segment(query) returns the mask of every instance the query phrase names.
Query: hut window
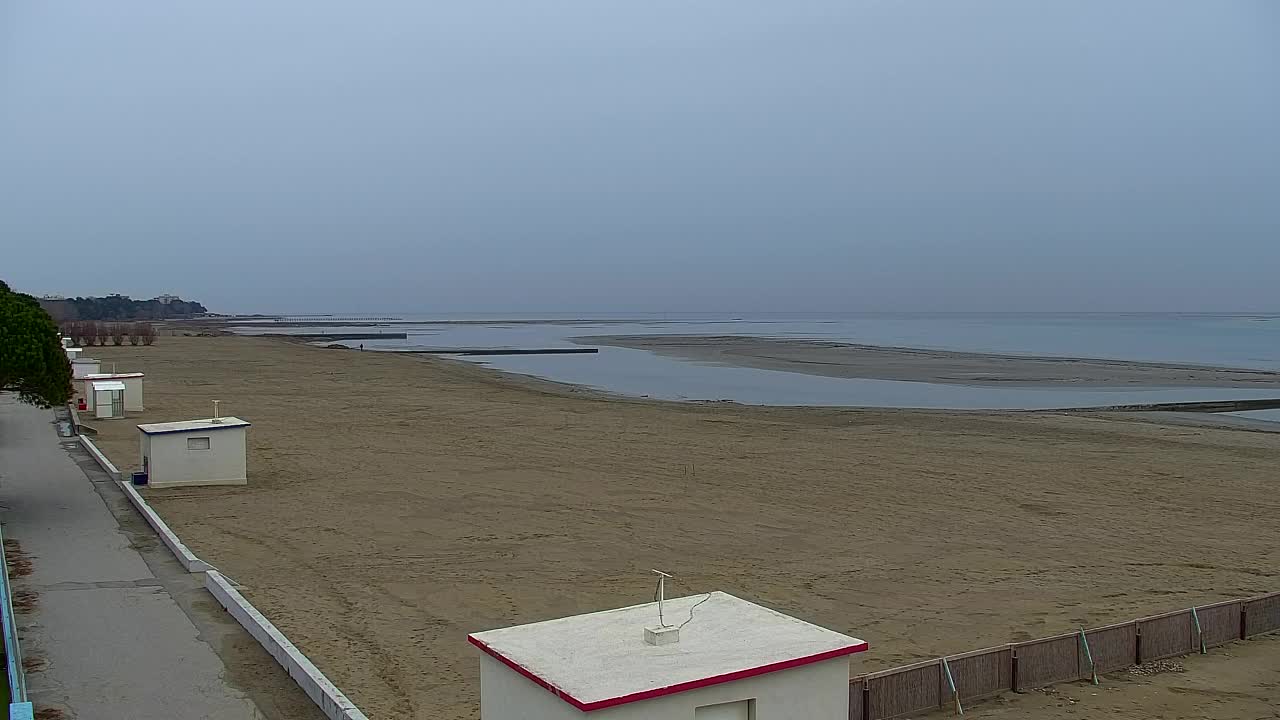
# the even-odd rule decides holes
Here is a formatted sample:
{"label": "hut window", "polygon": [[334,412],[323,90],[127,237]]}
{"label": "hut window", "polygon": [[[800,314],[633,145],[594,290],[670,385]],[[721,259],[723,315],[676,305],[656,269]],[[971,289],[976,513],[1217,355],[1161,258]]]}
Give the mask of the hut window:
{"label": "hut window", "polygon": [[755,705],[755,699],[698,707],[695,708],[695,720],[756,720]]}
{"label": "hut window", "polygon": [[200,437],[189,437],[187,440],[187,444],[188,450],[206,450],[210,449],[210,439],[207,435]]}

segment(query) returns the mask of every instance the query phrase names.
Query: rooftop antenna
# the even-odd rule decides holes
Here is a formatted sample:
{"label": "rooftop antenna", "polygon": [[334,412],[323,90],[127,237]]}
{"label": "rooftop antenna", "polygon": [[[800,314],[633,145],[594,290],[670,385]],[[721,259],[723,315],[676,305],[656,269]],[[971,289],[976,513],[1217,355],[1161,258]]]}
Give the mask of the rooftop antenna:
{"label": "rooftop antenna", "polygon": [[219,410],[220,400],[215,399],[211,402],[213,402],[213,414],[212,423],[221,423],[220,411]]}
{"label": "rooftop antenna", "polygon": [[665,581],[668,578],[672,578],[672,575],[656,569],[651,569],[651,571],[658,576],[657,602],[659,618],[659,627],[668,627],[664,620]]}
{"label": "rooftop antenna", "polygon": [[650,571],[658,576],[657,601],[659,620],[658,626],[644,628],[644,642],[650,645],[658,646],[679,642],[679,627],[667,625],[665,621],[664,611],[665,593],[665,580],[674,576],[656,569]]}

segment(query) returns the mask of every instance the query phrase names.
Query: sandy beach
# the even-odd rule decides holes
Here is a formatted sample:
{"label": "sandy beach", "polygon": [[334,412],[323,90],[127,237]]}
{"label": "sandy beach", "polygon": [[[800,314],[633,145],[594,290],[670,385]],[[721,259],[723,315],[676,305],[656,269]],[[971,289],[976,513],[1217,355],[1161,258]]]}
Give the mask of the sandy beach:
{"label": "sandy beach", "polygon": [[[1280,501],[1275,493],[1280,435],[1160,424],[1129,416],[780,408],[668,403],[608,397],[437,358],[322,349],[270,339],[164,336],[154,346],[91,348],[109,369],[146,372],[146,412],[128,420],[95,422],[104,451],[126,471],[139,465],[136,423],[206,417],[216,397],[226,413],[249,419],[249,486],[147,492],[157,509],[196,552],[242,584],[244,592],[373,718],[478,718],[478,662],[465,633],[646,601],[652,594],[651,566],[677,574],[676,593],[721,589],[870,641],[871,649],[853,663],[856,672],[1280,588]],[[1244,717],[1262,693],[1275,693],[1273,654],[1268,690],[1234,688],[1242,698],[1167,691],[1170,717]],[[1123,383],[1120,367],[1051,372],[1046,368],[1014,372],[1013,377],[1065,377],[1106,371]],[[1198,372],[1197,386],[1223,371],[1166,367],[1167,377]]]}
{"label": "sandy beach", "polygon": [[844,378],[858,378],[985,386],[1084,387],[1198,387],[1280,388],[1280,372],[1233,368],[1081,358],[1020,356],[850,344],[819,340],[783,339],[743,336],[678,335],[605,335],[574,338],[579,343],[645,350],[681,359],[735,366]]}

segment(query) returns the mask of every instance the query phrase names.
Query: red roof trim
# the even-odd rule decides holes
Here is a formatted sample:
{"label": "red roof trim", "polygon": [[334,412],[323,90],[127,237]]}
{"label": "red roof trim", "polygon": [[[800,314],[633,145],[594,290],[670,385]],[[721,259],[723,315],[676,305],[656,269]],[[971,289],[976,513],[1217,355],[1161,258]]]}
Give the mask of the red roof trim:
{"label": "red roof trim", "polygon": [[611,698],[590,702],[583,702],[538,676],[532,671],[500,653],[474,636],[468,635],[468,641],[516,672],[551,692],[580,711],[587,712],[673,694],[779,671],[862,652],[868,650],[868,643],[864,642],[842,648],[747,669]]}

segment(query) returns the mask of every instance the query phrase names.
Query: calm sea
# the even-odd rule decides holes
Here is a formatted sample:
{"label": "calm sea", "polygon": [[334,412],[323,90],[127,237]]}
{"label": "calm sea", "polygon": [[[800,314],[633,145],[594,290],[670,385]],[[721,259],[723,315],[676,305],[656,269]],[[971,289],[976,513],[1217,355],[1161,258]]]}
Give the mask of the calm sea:
{"label": "calm sea", "polygon": [[[414,323],[385,328],[408,333],[408,340],[364,341],[366,349],[412,349],[478,347],[577,347],[570,338],[606,334],[710,334],[822,339],[855,343],[935,349],[1147,361],[1163,361],[1280,370],[1280,315],[1178,314],[893,314],[769,315],[614,315],[594,314],[519,316],[397,315]],[[1099,388],[996,388],[893,381],[829,378],[786,372],[721,366],[658,356],[648,351],[603,347],[597,355],[513,356],[467,358],[494,368],[629,395],[678,400],[729,400],[752,404],[858,406],[971,409],[1042,408],[1280,396],[1280,390],[1201,388],[1103,389]],[[1254,416],[1280,420],[1280,412],[1268,411]]]}

